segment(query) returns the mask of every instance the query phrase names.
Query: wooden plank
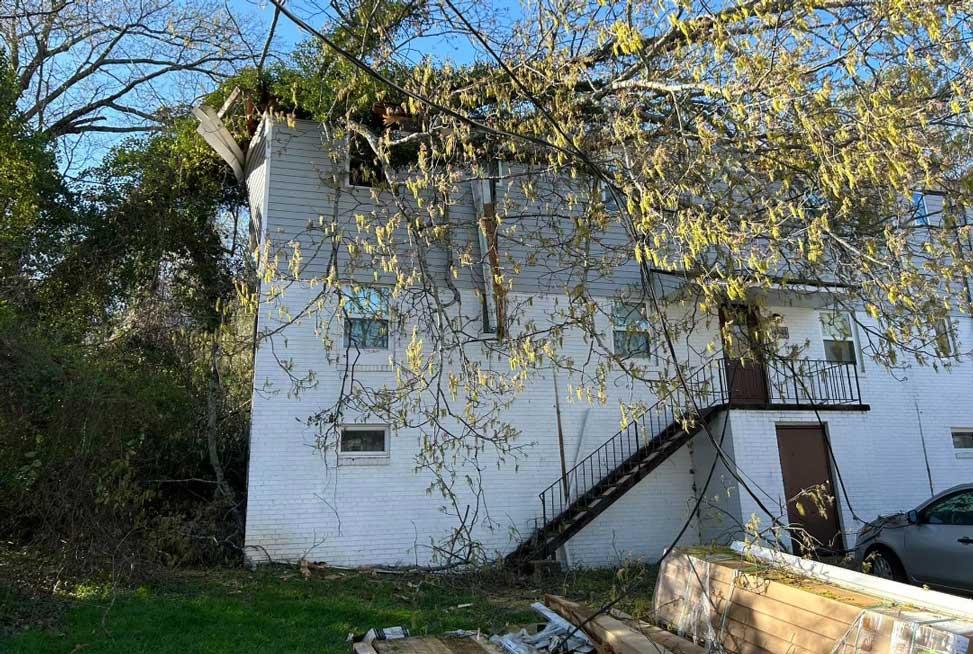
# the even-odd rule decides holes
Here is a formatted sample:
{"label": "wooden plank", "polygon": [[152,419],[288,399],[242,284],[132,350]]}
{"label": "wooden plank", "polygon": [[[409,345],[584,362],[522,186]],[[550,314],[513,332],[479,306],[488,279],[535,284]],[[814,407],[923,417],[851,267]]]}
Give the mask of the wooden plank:
{"label": "wooden plank", "polygon": [[794,654],[830,654],[834,646],[834,641],[824,642],[814,641],[810,643],[806,633],[802,630],[794,630],[789,638],[786,634],[782,636],[769,633],[746,623],[728,617],[724,624],[723,633],[723,641],[728,649],[735,651],[740,651],[742,642],[770,652],[790,652]]}
{"label": "wooden plank", "polygon": [[[370,644],[360,643],[355,643],[355,654],[496,654],[496,650],[480,639],[471,637],[453,638],[429,637],[408,637],[410,638],[374,641]],[[371,651],[359,651],[360,644],[371,648]]]}
{"label": "wooden plank", "polygon": [[[860,610],[856,609],[851,613],[839,608],[831,616],[776,597],[777,593],[769,590],[765,592],[743,586],[731,587],[718,581],[711,581],[711,590],[722,600],[730,596],[733,605],[727,614],[734,618],[771,631],[782,629],[800,629],[821,637],[833,640],[841,637],[860,614]],[[749,621],[742,617],[747,614],[752,617]]]}
{"label": "wooden plank", "polygon": [[[836,641],[842,637],[860,613],[859,609],[810,592],[743,572],[744,566],[726,566],[719,562],[708,561],[684,555],[673,555],[671,565],[667,560],[657,585],[658,601],[669,605],[656,604],[661,619],[685,631],[700,634],[717,634],[725,649],[742,654],[758,654],[762,652],[794,651],[803,654],[830,654]],[[706,602],[705,610],[689,613],[686,608]]]}
{"label": "wooden plank", "polygon": [[766,569],[741,560],[727,560],[719,556],[703,558],[681,552],[672,554],[664,563],[657,584],[655,608],[659,618],[686,631],[701,635],[718,634],[719,645],[736,654],[777,654],[781,652],[800,654],[832,654],[846,637],[856,653],[886,654],[899,651],[905,641],[932,651],[973,652],[973,648],[965,638],[963,622],[944,620],[942,615],[885,606],[880,598],[776,569]]}
{"label": "wooden plank", "polygon": [[742,543],[736,541],[732,546],[734,550],[777,566],[787,568],[796,574],[817,579],[826,583],[864,593],[956,617],[965,618],[973,614],[973,600],[949,594],[882,579],[855,571],[797,557],[784,553],[757,546],[746,546]]}
{"label": "wooden plank", "polygon": [[637,632],[642,634],[662,647],[676,654],[707,654],[707,649],[693,642],[664,629],[641,620],[637,620],[624,612],[612,609],[611,612],[612,616],[617,618]]}
{"label": "wooden plank", "polygon": [[[683,616],[682,595],[702,591],[701,583],[709,586],[709,601],[714,602],[713,611],[721,613],[727,610],[725,604],[719,604],[728,598],[742,609],[735,609],[735,617],[739,618],[741,611],[748,610],[772,617],[795,628],[800,628],[832,639],[840,637],[860,614],[861,608],[805,590],[750,574],[732,570],[727,566],[703,562],[697,559],[695,563],[677,562],[673,565],[664,564],[657,587],[659,605],[671,601],[671,606],[662,606],[659,617],[674,625]],[[681,580],[673,580],[673,573],[690,579],[689,587]],[[875,598],[866,598],[872,607],[876,604]],[[696,571],[686,571],[694,566]]]}
{"label": "wooden plank", "polygon": [[634,630],[620,620],[604,613],[591,619],[595,615],[595,611],[559,596],[545,594],[545,604],[575,625],[585,625],[581,628],[594,642],[607,647],[615,654],[671,654],[670,650],[662,647],[660,653],[660,645]]}
{"label": "wooden plank", "polygon": [[805,649],[824,649],[829,651],[834,642],[844,636],[850,624],[830,623],[821,616],[815,616],[813,621],[804,620],[777,608],[782,605],[773,606],[765,604],[761,606],[762,610],[734,602],[725,613],[727,619],[732,619],[765,632],[773,636],[784,639],[793,638],[800,642]]}
{"label": "wooden plank", "polygon": [[217,115],[221,120],[235,103],[241,94],[241,88],[237,85],[227,98],[217,113]]}
{"label": "wooden plank", "polygon": [[641,633],[666,651],[672,652],[674,654],[706,654],[707,650],[705,648],[666,630],[655,626],[647,625],[639,629],[639,633]]}

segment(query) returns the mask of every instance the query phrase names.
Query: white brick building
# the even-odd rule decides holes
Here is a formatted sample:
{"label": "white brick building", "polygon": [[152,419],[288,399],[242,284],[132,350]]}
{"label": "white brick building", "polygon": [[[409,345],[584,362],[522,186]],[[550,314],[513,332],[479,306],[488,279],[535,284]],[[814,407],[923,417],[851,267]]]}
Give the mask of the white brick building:
{"label": "white brick building", "polygon": [[[328,252],[304,235],[309,225],[326,226],[335,220],[349,228],[372,208],[371,189],[343,188],[339,194],[327,183],[341,167],[323,148],[321,126],[301,120],[292,126],[267,120],[251,144],[246,171],[252,211],[264,245],[301,242],[301,281],[264,280],[257,330],[266,335],[256,353],[245,546],[253,561],[309,559],[340,565],[427,565],[437,563],[432,546],[448,536],[457,519],[442,510],[444,499],[428,492],[432,476],[416,469],[422,429],[389,428],[370,419],[344,418],[358,453],[318,448],[319,426],[308,418],[334,403],[348,377],[341,343],[346,324],[321,318],[328,312],[302,314],[302,308],[321,299],[313,279],[329,272]],[[964,434],[973,431],[973,367],[959,360],[946,372],[920,366],[889,372],[868,358],[866,340],[856,328],[844,353],[853,350],[855,363],[829,366],[821,318],[833,303],[827,288],[798,293],[780,290],[765,305],[779,317],[783,344],[806,348],[802,356],[821,363],[799,383],[828,376],[836,385],[815,394],[824,401],[819,413],[834,452],[830,481],[847,488],[847,497],[838,491],[840,546],[853,546],[857,524],[850,509],[867,521],[880,513],[911,508],[934,492],[973,479],[973,453]],[[483,497],[458,489],[458,507],[480,507],[473,534],[490,556],[509,553],[531,534],[545,510],[557,514],[561,459],[555,406],[560,408],[566,468],[571,468],[620,431],[620,402],[651,401],[623,375],[609,382],[605,404],[568,397],[574,380],[559,370],[557,399],[551,372],[538,371],[503,416],[520,431],[521,453],[498,466],[485,456],[480,461]],[[697,434],[569,539],[558,555],[571,565],[602,565],[627,557],[656,560],[684,523],[700,493],[716,453],[708,437]],[[785,478],[777,439],[788,426],[819,426],[803,387],[796,389],[785,371],[781,387],[771,378],[762,406],[725,408],[713,414],[710,425],[762,504],[787,521]],[[757,515],[766,527],[770,520],[720,464],[705,492],[701,519],[692,521],[682,537],[684,543],[724,541],[739,535],[740,525]],[[390,331],[386,347],[363,351],[354,368],[355,382],[374,388],[395,384],[396,362],[405,357],[411,329]],[[555,307],[568,303],[564,288],[528,278],[507,298],[511,305],[521,304],[522,319],[542,320]],[[716,377],[727,372],[718,352],[706,354],[706,344],[719,336],[717,316],[701,316],[698,330],[682,346],[681,358],[707,365]],[[476,249],[476,206],[469,182],[458,182],[453,214],[470,219],[469,242],[455,247]],[[610,341],[613,284],[596,279],[592,292],[607,304],[601,326]],[[456,280],[466,308],[481,306],[475,279],[463,273]],[[561,351],[583,359],[590,348],[581,335],[567,331]],[[957,345],[973,343],[973,324],[966,317],[954,317]],[[587,486],[579,477],[571,495]],[[555,483],[544,502],[538,495]],[[367,428],[376,433],[351,434]]]}

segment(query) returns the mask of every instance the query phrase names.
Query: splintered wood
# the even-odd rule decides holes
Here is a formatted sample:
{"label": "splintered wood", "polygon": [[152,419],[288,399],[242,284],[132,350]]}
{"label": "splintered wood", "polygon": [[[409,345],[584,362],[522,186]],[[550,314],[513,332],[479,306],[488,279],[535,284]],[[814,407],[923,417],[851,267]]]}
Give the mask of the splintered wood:
{"label": "splintered wood", "polygon": [[972,654],[973,623],[892,604],[882,598],[858,593],[744,561],[733,555],[679,551],[666,558],[660,571],[653,601],[656,619],[678,634],[694,641],[739,654]]}

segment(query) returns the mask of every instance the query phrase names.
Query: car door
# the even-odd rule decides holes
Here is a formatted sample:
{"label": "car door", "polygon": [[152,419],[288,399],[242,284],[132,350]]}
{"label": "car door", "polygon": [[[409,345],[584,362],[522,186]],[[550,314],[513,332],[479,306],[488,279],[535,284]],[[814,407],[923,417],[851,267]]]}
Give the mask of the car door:
{"label": "car door", "polygon": [[904,564],[909,574],[918,581],[935,585],[968,589],[973,588],[973,490],[963,490],[939,499],[923,509],[918,515],[917,524],[907,526],[904,536]]}

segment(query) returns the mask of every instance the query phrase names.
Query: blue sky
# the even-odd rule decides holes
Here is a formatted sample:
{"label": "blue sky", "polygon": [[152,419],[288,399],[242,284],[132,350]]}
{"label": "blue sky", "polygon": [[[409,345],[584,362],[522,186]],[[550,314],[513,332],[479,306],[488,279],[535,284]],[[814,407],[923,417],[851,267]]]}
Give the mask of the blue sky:
{"label": "blue sky", "polygon": [[[486,57],[485,53],[479,52],[466,38],[430,37],[416,41],[414,45],[417,57],[427,55],[439,60],[462,64]],[[257,21],[260,33],[265,35],[273,17],[274,7],[268,0],[229,0],[229,7],[242,16],[249,16]],[[306,37],[302,30],[282,15],[277,28],[275,42],[276,49],[280,52],[289,52]],[[326,2],[322,1],[316,3],[312,0],[291,0],[287,5],[305,20],[316,27],[324,26],[328,19],[328,15],[321,12],[320,7],[326,6]],[[509,17],[520,15],[521,8],[518,0],[500,0],[489,3],[490,10],[504,13]]]}
{"label": "blue sky", "polygon": [[[61,153],[60,162],[62,169],[70,175],[76,175],[90,166],[98,164],[110,148],[131,137],[127,135],[107,134],[89,134],[79,138],[68,139]],[[414,41],[409,56],[417,61],[424,56],[430,56],[439,61],[450,61],[457,64],[462,64],[487,57],[486,53],[478,51],[465,37],[430,37]],[[268,0],[227,0],[230,9],[239,23],[254,36],[250,47],[258,53],[263,44],[274,14],[274,5]],[[274,51],[285,61],[294,48],[308,36],[285,16],[281,15],[275,35]],[[309,23],[317,27],[325,27],[330,17],[318,8],[327,6],[328,0],[288,0],[288,6]],[[520,15],[521,10],[518,0],[498,0],[484,7],[492,13],[496,11],[505,12],[508,17]],[[159,97],[166,98],[179,81],[166,77],[152,85]],[[208,83],[192,88],[194,93],[206,93],[209,89]]]}

